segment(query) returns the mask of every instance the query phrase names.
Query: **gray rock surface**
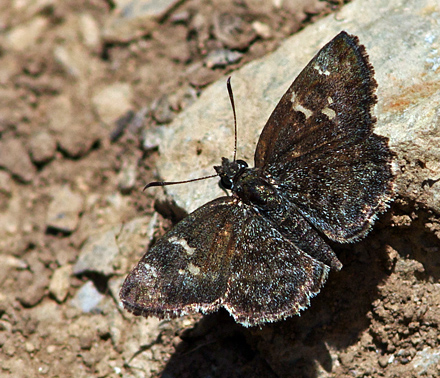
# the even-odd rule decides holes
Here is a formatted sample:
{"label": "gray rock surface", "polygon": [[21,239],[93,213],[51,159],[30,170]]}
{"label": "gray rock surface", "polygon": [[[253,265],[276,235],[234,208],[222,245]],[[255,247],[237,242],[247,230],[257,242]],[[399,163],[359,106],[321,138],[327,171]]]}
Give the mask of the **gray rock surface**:
{"label": "gray rock surface", "polygon": [[[440,116],[440,93],[438,86],[440,39],[439,13],[423,11],[439,4],[432,0],[414,1],[393,0],[388,2],[359,0],[345,6],[336,16],[332,15],[303,30],[289,39],[273,54],[251,63],[233,73],[232,80],[238,119],[238,146],[237,157],[246,160],[252,165],[254,150],[262,129],[271,112],[291,83],[319,49],[342,30],[357,35],[366,48],[376,72],[378,84],[378,103],[374,112],[378,119],[376,133],[390,137],[390,145],[398,155],[398,163],[408,166],[398,182],[399,194],[421,201],[436,211],[440,211],[440,182],[436,181],[440,173],[440,167],[437,163],[440,159],[440,134],[438,127]],[[208,87],[195,104],[180,114],[164,132],[164,138],[159,150],[161,155],[157,163],[160,176],[167,181],[185,180],[213,174],[212,166],[219,164],[222,156],[232,158],[234,142],[232,112],[229,103],[225,78]],[[210,200],[222,195],[214,179],[184,185],[168,186],[166,190],[180,207],[190,212]],[[410,166],[417,161],[422,161],[425,166],[414,180]],[[423,180],[432,180],[433,184],[422,186]],[[409,186],[404,183],[412,179],[413,185]]]}

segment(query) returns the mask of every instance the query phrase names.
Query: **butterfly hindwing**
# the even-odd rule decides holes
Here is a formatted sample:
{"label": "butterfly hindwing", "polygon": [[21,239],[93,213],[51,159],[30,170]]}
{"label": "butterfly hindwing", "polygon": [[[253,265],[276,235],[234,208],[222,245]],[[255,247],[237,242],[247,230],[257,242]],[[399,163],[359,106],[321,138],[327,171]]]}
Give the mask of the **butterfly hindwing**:
{"label": "butterfly hindwing", "polygon": [[[310,298],[318,293],[327,276],[329,267],[311,257],[302,251],[275,229],[273,225],[247,205],[237,203],[237,199],[224,197],[213,201],[201,207],[180,222],[151,248],[147,252],[127,277],[120,294],[125,307],[136,315],[153,315],[169,318],[197,311],[208,313],[216,310],[221,306],[225,307],[237,321],[246,326],[250,326],[272,321],[298,313],[300,309],[307,307]],[[236,221],[228,222],[231,218]]]}
{"label": "butterfly hindwing", "polygon": [[328,275],[329,267],[323,263],[313,258],[301,250],[293,243],[287,239],[263,217],[256,214],[247,218],[238,232],[235,252],[228,289],[222,302],[224,307],[229,311],[236,321],[245,326],[252,326],[285,318],[297,314],[309,305],[311,298],[319,292]]}

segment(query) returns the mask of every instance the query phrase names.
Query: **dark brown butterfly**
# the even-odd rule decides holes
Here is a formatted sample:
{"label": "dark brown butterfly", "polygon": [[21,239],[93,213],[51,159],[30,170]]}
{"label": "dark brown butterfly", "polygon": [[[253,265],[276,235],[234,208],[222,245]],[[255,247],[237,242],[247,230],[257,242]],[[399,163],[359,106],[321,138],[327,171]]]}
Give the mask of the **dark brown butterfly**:
{"label": "dark brown butterfly", "polygon": [[375,90],[377,86],[365,49],[354,36],[341,32],[318,52],[285,93],[264,127],[255,152],[255,167],[250,169],[244,161],[223,159],[221,166],[214,167],[224,187],[232,191],[232,196],[218,198],[204,205],[186,217],[149,249],[125,280],[120,295],[125,308],[136,315],[170,318],[198,311],[206,314],[225,307],[237,322],[245,326],[259,325],[292,316],[308,306],[311,298],[319,292],[331,269],[339,270],[343,266],[323,237],[342,243],[355,241],[365,236],[379,213],[383,211],[393,195],[392,153],[386,138],[373,133],[375,119],[370,113],[376,101]]}

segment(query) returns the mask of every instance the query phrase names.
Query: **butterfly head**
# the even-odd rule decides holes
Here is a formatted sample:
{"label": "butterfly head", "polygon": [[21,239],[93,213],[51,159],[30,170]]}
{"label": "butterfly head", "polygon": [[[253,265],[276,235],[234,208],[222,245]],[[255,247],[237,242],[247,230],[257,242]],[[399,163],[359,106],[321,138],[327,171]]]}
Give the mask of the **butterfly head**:
{"label": "butterfly head", "polygon": [[246,169],[248,165],[245,161],[239,160],[229,161],[229,159],[222,157],[222,166],[215,166],[214,168],[220,177],[222,186],[226,189],[233,189],[234,182],[235,182],[237,177],[241,175]]}

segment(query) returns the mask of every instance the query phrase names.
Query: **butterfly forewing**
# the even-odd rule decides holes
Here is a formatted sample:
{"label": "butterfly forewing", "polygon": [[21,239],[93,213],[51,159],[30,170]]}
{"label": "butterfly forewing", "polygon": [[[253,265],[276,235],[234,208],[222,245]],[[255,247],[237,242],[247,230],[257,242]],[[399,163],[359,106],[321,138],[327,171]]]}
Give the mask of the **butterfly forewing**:
{"label": "butterfly forewing", "polygon": [[298,208],[303,216],[330,239],[342,242],[353,241],[365,235],[378,212],[384,210],[384,204],[392,197],[392,156],[385,138],[372,134],[375,119],[371,114],[371,110],[376,101],[374,91],[377,85],[363,46],[359,45],[357,38],[342,32],[323,48],[299,75],[283,97],[269,119],[260,137],[255,156],[255,164],[281,186],[288,200]]}
{"label": "butterfly forewing", "polygon": [[326,149],[329,144],[340,145],[359,142],[367,137],[372,131],[374,119],[369,112],[376,101],[375,91],[377,84],[373,77],[373,67],[369,64],[364,47],[359,44],[357,37],[342,32],[324,46],[298,76],[279,102],[262,131],[255,153],[255,166],[263,168],[272,165],[283,165],[284,161],[300,157],[313,151]]}

